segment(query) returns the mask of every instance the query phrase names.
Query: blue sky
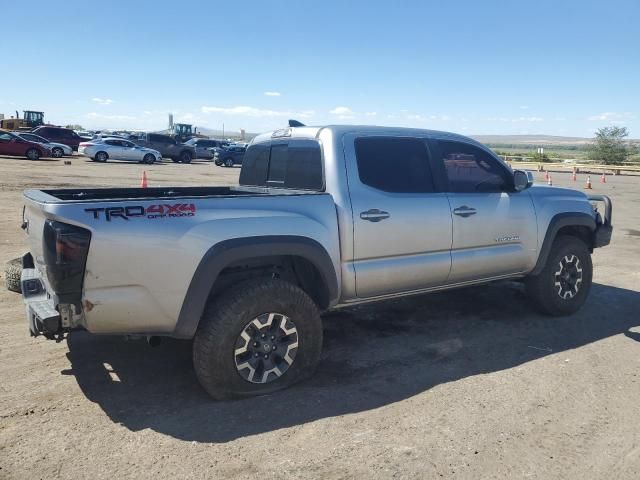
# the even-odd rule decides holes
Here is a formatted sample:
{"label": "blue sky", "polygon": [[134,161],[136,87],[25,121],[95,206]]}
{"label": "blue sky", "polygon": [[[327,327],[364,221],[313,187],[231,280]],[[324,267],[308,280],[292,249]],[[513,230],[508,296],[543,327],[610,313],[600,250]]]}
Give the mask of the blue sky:
{"label": "blue sky", "polygon": [[590,136],[596,128],[610,124],[627,125],[632,137],[640,137],[640,1],[432,1],[263,1],[221,2],[194,0],[179,2],[110,1],[93,6],[93,2],[30,0],[27,8],[23,2],[3,2],[0,24],[5,47],[0,65],[0,112],[7,116],[17,109],[44,109],[47,121],[58,124],[79,123],[86,127],[158,129],[167,127],[167,112],[174,112],[176,119],[205,127],[261,131],[283,126],[290,117],[309,124],[350,123],[411,126],[447,130],[470,134],[540,134]]}

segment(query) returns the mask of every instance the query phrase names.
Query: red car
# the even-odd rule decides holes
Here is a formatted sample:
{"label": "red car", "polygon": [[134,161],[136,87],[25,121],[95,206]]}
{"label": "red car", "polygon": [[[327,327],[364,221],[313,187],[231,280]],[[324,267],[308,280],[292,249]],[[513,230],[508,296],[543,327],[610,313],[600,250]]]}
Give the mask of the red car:
{"label": "red car", "polygon": [[91,140],[87,138],[81,137],[73,130],[61,127],[47,126],[46,125],[35,128],[32,132],[30,132],[43,137],[51,142],[59,143],[67,145],[75,151],[78,151],[79,143]]}
{"label": "red car", "polygon": [[0,155],[24,156],[31,160],[37,160],[41,157],[47,157],[51,156],[50,150],[42,144],[25,140],[11,132],[4,130],[0,130]]}

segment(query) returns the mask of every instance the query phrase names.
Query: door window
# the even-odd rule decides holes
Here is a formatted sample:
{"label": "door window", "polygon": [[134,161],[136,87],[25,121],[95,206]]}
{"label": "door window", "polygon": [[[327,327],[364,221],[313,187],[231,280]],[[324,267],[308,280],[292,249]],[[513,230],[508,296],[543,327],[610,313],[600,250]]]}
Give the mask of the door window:
{"label": "door window", "polygon": [[11,134],[4,132],[5,133],[0,133],[0,142],[4,143],[8,143],[9,142],[14,138]]}
{"label": "door window", "polygon": [[507,169],[488,153],[478,147],[460,142],[438,141],[440,156],[444,164],[448,180],[450,192],[461,193],[494,192],[507,191],[509,187]]}
{"label": "door window", "polygon": [[417,138],[399,137],[363,137],[355,139],[355,147],[359,178],[362,183],[378,190],[394,193],[428,193],[434,191],[433,180],[430,170],[428,157],[425,142]]}

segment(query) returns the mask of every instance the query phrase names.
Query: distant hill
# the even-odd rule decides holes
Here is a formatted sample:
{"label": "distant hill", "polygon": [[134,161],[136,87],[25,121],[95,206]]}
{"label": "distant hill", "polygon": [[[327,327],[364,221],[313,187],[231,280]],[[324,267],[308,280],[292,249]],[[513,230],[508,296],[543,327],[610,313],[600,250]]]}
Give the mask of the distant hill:
{"label": "distant hill", "polygon": [[593,138],[577,137],[570,137],[547,135],[471,135],[471,137],[482,143],[496,145],[500,144],[505,145],[584,145],[592,142]]}

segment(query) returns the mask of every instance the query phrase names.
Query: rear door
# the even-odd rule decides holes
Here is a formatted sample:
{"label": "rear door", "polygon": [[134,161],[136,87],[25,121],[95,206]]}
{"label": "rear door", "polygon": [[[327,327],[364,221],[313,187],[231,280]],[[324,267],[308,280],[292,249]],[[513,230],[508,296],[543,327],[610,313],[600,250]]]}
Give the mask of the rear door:
{"label": "rear door", "polygon": [[121,141],[116,139],[108,139],[103,142],[108,145],[107,152],[111,159],[123,160],[127,160],[126,154],[122,145]]}
{"label": "rear door", "polygon": [[461,141],[436,140],[432,150],[437,152],[436,167],[444,170],[448,183],[448,194],[453,222],[452,265],[449,283],[456,283],[524,272],[535,258],[537,246],[536,215],[528,191],[514,192],[511,171],[490,153],[475,145]]}
{"label": "rear door", "polygon": [[452,222],[447,195],[436,188],[429,161],[426,139],[413,137],[349,134],[344,136],[344,143],[348,180],[353,213],[354,263],[357,296],[363,298],[429,288],[446,282],[451,266],[451,240]]}

